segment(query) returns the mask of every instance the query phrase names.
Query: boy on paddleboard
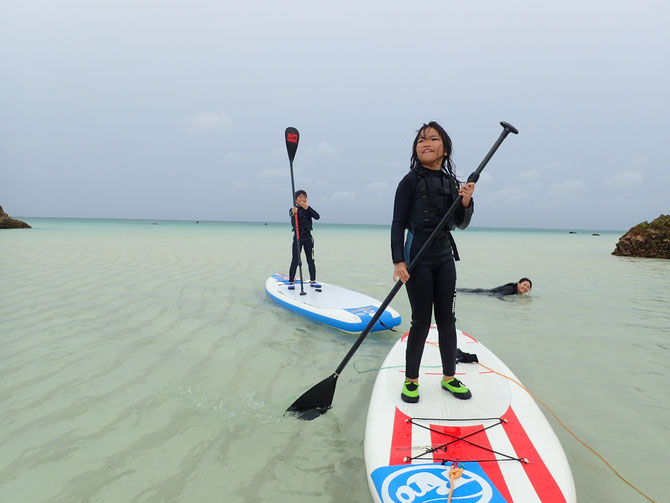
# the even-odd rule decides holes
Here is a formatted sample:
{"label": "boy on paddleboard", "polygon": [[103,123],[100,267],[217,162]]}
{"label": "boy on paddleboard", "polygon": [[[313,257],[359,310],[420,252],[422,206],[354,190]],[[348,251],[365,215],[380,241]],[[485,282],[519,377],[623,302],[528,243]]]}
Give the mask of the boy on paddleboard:
{"label": "boy on paddleboard", "polygon": [[[464,229],[469,225],[474,209],[473,195],[475,183],[458,184],[453,169],[451,139],[443,128],[435,121],[422,126],[415,137],[412,149],[410,172],[400,181],[395,196],[391,235],[392,258],[394,265],[393,281],[400,280],[405,283],[412,311],[412,321],[407,341],[405,382],[400,396],[405,402],[416,403],[419,399],[419,369],[425,343],[430,328],[433,309],[438,330],[443,374],[441,387],[459,399],[468,399],[472,396],[470,390],[454,376],[457,354],[457,343],[455,321],[456,270],[455,265],[458,255],[450,230],[456,227]],[[462,200],[451,221],[430,246],[410,275],[407,266],[460,194]],[[404,229],[408,229],[406,241]]]}
{"label": "boy on paddleboard", "polygon": [[320,284],[316,282],[316,271],[313,253],[314,241],[311,234],[312,228],[312,219],[318,220],[321,216],[307,203],[307,193],[303,190],[299,190],[294,193],[295,206],[289,209],[289,215],[293,228],[292,257],[289,272],[289,290],[295,290],[294,282],[296,270],[300,261],[300,248],[304,248],[308,264],[310,279],[310,286],[314,288],[321,288]]}

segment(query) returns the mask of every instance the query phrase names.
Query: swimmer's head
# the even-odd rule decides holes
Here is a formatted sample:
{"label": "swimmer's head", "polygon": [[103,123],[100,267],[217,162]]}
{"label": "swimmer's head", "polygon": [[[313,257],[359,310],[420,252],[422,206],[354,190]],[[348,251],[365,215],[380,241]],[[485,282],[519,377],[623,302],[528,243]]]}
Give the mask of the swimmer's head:
{"label": "swimmer's head", "polygon": [[519,280],[517,284],[517,290],[519,294],[529,293],[532,288],[532,283],[530,279],[524,277]]}

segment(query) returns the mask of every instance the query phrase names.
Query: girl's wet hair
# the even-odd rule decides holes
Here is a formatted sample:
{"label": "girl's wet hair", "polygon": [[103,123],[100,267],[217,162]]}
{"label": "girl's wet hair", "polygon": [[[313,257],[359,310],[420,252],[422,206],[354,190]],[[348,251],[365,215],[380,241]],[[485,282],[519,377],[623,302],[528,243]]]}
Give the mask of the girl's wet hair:
{"label": "girl's wet hair", "polygon": [[520,283],[524,281],[527,281],[529,283],[531,290],[532,288],[532,281],[528,278],[524,278],[526,277],[522,278],[517,282]]}
{"label": "girl's wet hair", "polygon": [[452,159],[452,142],[450,137],[440,124],[434,121],[432,121],[426,124],[424,123],[418,131],[413,143],[410,169],[416,169],[422,166],[422,164],[419,160],[416,151],[419,138],[424,131],[429,128],[435,129],[441,137],[447,155],[442,160],[441,169],[451,175],[455,177],[454,166]]}

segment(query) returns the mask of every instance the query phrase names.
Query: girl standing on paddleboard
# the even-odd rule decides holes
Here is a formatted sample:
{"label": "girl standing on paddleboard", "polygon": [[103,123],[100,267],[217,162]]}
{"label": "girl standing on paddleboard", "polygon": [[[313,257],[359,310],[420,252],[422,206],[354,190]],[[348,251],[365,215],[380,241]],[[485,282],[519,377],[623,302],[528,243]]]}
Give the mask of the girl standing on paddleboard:
{"label": "girl standing on paddleboard", "polygon": [[[442,388],[461,399],[471,398],[471,393],[466,386],[454,377],[455,371],[457,345],[455,321],[456,260],[458,255],[454,240],[449,230],[456,228],[465,229],[470,222],[474,209],[473,199],[474,183],[466,183],[460,187],[453,171],[452,152],[452,142],[445,130],[435,121],[422,126],[414,140],[411,160],[410,171],[399,183],[395,197],[391,236],[392,257],[394,264],[394,281],[400,280],[405,283],[412,311],[411,327],[407,341],[406,360],[406,377],[401,394],[402,400],[415,404],[419,399],[419,369],[425,343],[430,327],[433,308],[439,335],[439,344],[443,370]],[[410,275],[407,267],[455,200],[462,195],[462,202],[452,219],[426,251]],[[408,229],[406,241],[404,229]]]}

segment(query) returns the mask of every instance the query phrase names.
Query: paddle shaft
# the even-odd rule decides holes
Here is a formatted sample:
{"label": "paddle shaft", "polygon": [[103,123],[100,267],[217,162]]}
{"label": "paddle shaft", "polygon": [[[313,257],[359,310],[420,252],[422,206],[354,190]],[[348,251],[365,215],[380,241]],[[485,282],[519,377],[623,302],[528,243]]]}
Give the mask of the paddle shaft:
{"label": "paddle shaft", "polygon": [[298,257],[298,264],[300,279],[301,291],[301,295],[305,295],[303,283],[302,263],[301,258],[301,249],[299,229],[298,212],[296,211],[294,215],[295,219],[295,231],[296,235],[294,239],[295,241],[295,250]]}
{"label": "paddle shaft", "polygon": [[[402,286],[402,282],[398,280],[349,351],[335,371],[333,376],[338,377],[362,343],[390,303]],[[442,218],[408,266],[408,272],[411,272],[416,266],[420,259],[435,240],[441,231],[448,223],[458,208],[462,203],[462,196],[459,195]],[[477,168],[468,178],[468,182],[477,182],[481,173],[486,165],[499,147],[510,132],[517,134],[518,130],[506,122],[500,122],[504,129],[495,143]]]}
{"label": "paddle shaft", "polygon": [[[287,145],[287,151],[289,156],[292,193],[291,197],[293,202],[292,206],[295,207],[295,187],[294,178],[293,161],[297,147],[299,136],[298,131],[294,128],[287,128],[285,132],[285,137]],[[297,216],[297,210],[294,216],[296,233],[295,242],[295,248],[298,259],[298,264],[300,279],[301,291],[301,295],[305,295],[303,283],[303,279],[301,255],[301,247],[299,237],[298,214]]]}
{"label": "paddle shaft", "polygon": [[[295,243],[295,249],[298,259],[298,266],[300,278],[301,295],[305,295],[303,283],[302,263],[301,256],[301,248],[299,230],[298,212],[296,211],[294,214],[295,230],[295,234],[296,234],[294,239]],[[292,162],[291,163],[291,177],[293,192],[295,195],[295,188],[293,179],[293,175]]]}

